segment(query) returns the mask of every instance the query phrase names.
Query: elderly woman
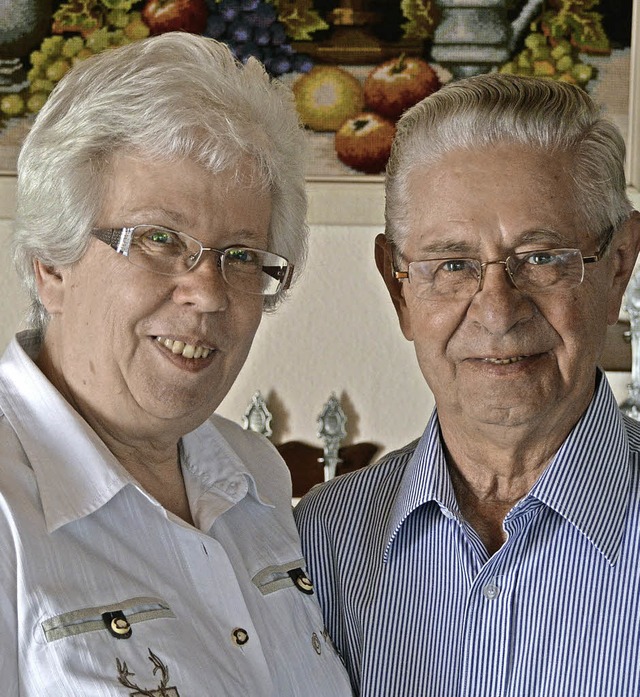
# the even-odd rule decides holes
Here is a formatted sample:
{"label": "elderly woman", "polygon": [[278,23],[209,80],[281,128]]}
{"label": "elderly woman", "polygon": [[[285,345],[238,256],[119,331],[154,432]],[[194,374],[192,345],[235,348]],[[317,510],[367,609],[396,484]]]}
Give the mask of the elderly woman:
{"label": "elderly woman", "polygon": [[75,67],[52,94],[24,143],[19,162],[15,256],[31,298],[31,329],[17,335],[0,362],[0,655],[2,695],[43,695],[282,696],[351,694],[348,680],[323,626],[291,517],[289,473],[272,446],[261,437],[212,414],[227,393],[245,361],[264,309],[277,305],[304,255],[306,231],[302,136],[288,91],[270,81],[257,61],[238,66],[223,44],[176,32],[103,53]]}

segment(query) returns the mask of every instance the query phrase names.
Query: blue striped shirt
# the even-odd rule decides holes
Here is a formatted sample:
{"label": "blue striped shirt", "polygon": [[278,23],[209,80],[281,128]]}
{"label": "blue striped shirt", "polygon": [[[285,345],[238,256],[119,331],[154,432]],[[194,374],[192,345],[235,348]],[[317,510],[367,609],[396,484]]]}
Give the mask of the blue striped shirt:
{"label": "blue striped shirt", "polygon": [[296,511],[304,549],[329,630],[349,672],[356,691],[364,697],[378,696],[479,697],[628,697],[640,695],[640,497],[639,472],[640,424],[621,415],[607,381],[602,377],[590,406],[527,496],[504,519],[507,542],[490,558],[477,534],[462,518],[450,481],[441,444],[437,413],[433,414],[422,438],[371,466],[319,486],[302,499]]}

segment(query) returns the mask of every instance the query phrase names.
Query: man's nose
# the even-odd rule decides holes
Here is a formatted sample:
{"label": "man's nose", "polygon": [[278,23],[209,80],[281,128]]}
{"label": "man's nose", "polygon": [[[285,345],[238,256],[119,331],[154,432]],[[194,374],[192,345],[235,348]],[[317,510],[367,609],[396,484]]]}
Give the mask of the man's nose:
{"label": "man's nose", "polygon": [[494,261],[485,264],[480,287],[471,300],[467,313],[468,318],[484,327],[493,334],[505,334],[514,326],[520,322],[528,320],[535,312],[535,307],[530,298],[517,289],[511,280],[504,261]]}

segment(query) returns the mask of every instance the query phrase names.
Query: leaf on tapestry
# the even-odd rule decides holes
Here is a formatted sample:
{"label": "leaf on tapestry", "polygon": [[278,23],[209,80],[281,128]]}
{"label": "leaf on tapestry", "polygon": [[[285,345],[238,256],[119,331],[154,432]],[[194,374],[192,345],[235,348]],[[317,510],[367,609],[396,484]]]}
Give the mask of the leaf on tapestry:
{"label": "leaf on tapestry", "polygon": [[425,39],[431,37],[437,24],[438,14],[435,4],[432,0],[402,0],[401,5],[401,9],[404,16],[408,21],[401,25],[405,39]]}
{"label": "leaf on tapestry", "polygon": [[329,29],[329,26],[313,8],[313,4],[312,0],[278,0],[273,3],[278,9],[278,17],[285,27],[288,36],[297,41],[301,41],[312,40],[312,34],[317,31]]}

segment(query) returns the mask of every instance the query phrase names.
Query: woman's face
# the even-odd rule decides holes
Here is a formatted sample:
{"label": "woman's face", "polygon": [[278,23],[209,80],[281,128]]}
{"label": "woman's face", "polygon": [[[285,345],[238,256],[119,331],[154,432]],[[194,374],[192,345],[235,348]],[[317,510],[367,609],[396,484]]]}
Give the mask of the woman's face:
{"label": "woman's face", "polygon": [[[93,238],[83,259],[69,267],[56,268],[40,275],[40,295],[51,316],[40,363],[50,379],[99,434],[102,428],[125,440],[150,437],[177,438],[199,425],[215,410],[228,391],[244,363],[262,315],[263,298],[232,289],[224,281],[217,266],[218,256],[207,251],[194,271],[175,277],[164,276],[136,267],[102,241]],[[236,178],[236,171],[211,174],[191,160],[162,161],[121,154],[114,159],[109,188],[96,227],[113,228],[150,223],[182,231],[201,241],[204,246],[222,249],[236,244],[266,249],[271,215],[270,193]],[[179,345],[207,348],[206,357],[186,357]],[[250,174],[246,161],[242,168]]]}

